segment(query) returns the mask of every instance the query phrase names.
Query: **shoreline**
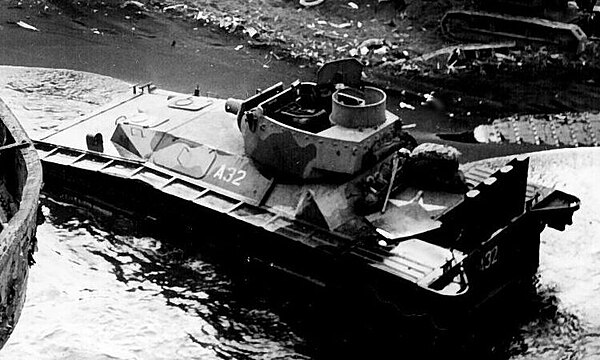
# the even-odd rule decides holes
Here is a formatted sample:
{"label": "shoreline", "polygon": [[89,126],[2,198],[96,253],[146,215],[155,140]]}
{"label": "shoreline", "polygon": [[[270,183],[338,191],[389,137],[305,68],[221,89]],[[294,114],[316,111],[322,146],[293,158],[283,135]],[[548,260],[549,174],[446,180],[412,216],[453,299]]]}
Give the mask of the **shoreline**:
{"label": "shoreline", "polygon": [[[360,2],[359,10],[350,11],[333,0],[313,9],[306,9],[288,4],[275,5],[259,2],[259,9],[265,13],[257,19],[254,8],[236,10],[230,14],[233,0],[226,0],[221,7],[208,0],[197,13],[194,1],[172,5],[173,1],[147,4],[142,8],[132,5],[120,7],[121,0],[114,0],[103,6],[93,1],[85,8],[66,1],[51,3],[47,11],[42,2],[11,9],[5,0],[0,16],[0,32],[0,46],[7,50],[0,57],[0,64],[58,67],[95,72],[130,81],[152,81],[159,86],[179,91],[191,91],[195,86],[189,78],[204,79],[206,91],[215,92],[224,97],[246,95],[265,85],[261,78],[288,81],[312,78],[320,60],[290,56],[287,50],[307,46],[331,46],[336,41],[327,37],[328,33],[350,35],[345,42],[359,42],[366,38],[396,38],[400,33],[405,40],[393,52],[406,52],[410,55],[449,44],[435,29],[415,31],[412,26],[424,21],[431,25],[437,24],[433,13],[420,20],[411,15],[392,27],[382,22],[391,15],[385,7],[373,13],[372,1]],[[365,70],[370,81],[397,97],[405,96],[407,92],[415,96],[432,92],[445,103],[446,111],[462,121],[479,122],[514,114],[592,111],[600,109],[597,71],[563,68],[562,76],[555,69],[535,71],[513,65],[514,71],[495,69],[462,71],[456,74],[403,72],[394,67],[367,66]],[[267,20],[277,16],[295,21],[308,21],[302,16],[316,16],[312,38],[301,32],[307,29],[289,29],[293,24],[280,24]],[[228,82],[244,85],[241,93],[233,94],[220,84]],[[15,26],[15,21],[26,21],[39,28],[38,33]],[[380,56],[370,51],[360,58],[367,62]],[[343,19],[349,19],[350,28],[335,29]],[[247,69],[241,83],[234,67]],[[105,48],[110,54],[99,54],[93,45]],[[278,34],[286,31],[292,35],[277,41]],[[365,25],[357,30],[358,21]],[[423,45],[414,44],[424,38]],[[335,57],[344,57],[345,51]],[[320,26],[327,30],[316,30]]]}
{"label": "shoreline", "polygon": [[[316,69],[276,59],[269,49],[248,48],[245,38],[214,27],[194,27],[190,22],[163,14],[149,12],[144,16],[131,17],[131,11],[115,8],[106,13],[79,13],[77,8],[65,12],[42,15],[39,5],[10,8],[5,0],[0,5],[0,45],[4,51],[0,53],[0,65],[14,65],[75,70],[109,76],[131,83],[152,82],[160,88],[189,94],[198,86],[201,93],[224,98],[247,98],[258,89],[283,81],[286,85],[297,79],[313,80]],[[453,80],[452,86],[446,87],[448,79],[411,79],[388,77],[374,78],[370,75],[367,80],[388,92],[388,109],[402,117],[406,124],[416,123],[418,127],[411,132],[419,142],[444,142],[456,147],[463,153],[462,162],[552,148],[525,145],[481,144],[446,142],[437,137],[435,133],[458,132],[474,129],[477,125],[490,123],[493,114],[502,114],[507,103],[518,103],[522,110],[549,110],[525,100],[540,97],[550,101],[555,106],[566,99],[573,102],[573,107],[595,104],[600,107],[600,94],[591,83],[583,87],[573,83],[571,89],[563,83],[553,84],[551,79],[540,79],[523,88],[491,78],[484,81],[497,84],[491,89],[475,84],[469,86],[471,92],[480,92],[480,96],[472,96],[464,91],[457,90],[462,84],[469,83],[468,79]],[[431,109],[420,105],[424,95],[432,93],[445,104],[444,110]],[[28,30],[15,25],[21,19],[37,27],[39,31]],[[514,96],[506,98],[493,95],[504,90],[515,92]],[[418,109],[414,111],[401,108],[401,102],[410,103]],[[587,94],[587,98],[580,100],[582,94]]]}
{"label": "shoreline", "polygon": [[[58,127],[67,126],[81,117],[97,111],[101,107],[131,92],[131,83],[112,77],[87,71],[6,65],[0,65],[0,95],[23,124],[32,138],[40,137]],[[462,163],[504,156],[509,156],[554,148],[527,144],[498,144],[464,143],[440,140],[432,131],[438,122],[434,113],[427,109],[403,113],[403,120],[407,123],[414,121],[427,121],[409,132],[419,143],[428,142],[442,143],[456,147],[462,154],[458,160]],[[178,92],[172,89],[162,89]]]}

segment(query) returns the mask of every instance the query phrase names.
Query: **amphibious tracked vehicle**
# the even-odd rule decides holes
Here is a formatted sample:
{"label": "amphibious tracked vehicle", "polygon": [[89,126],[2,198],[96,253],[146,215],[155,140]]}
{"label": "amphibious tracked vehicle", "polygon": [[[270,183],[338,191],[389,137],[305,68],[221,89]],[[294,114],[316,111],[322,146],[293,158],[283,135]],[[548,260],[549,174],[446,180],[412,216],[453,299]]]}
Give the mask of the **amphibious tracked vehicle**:
{"label": "amphibious tracked vehicle", "polygon": [[580,204],[576,196],[527,184],[528,158],[519,156],[496,170],[473,167],[463,174],[459,169],[456,150],[436,144],[416,144],[399,117],[386,110],[386,93],[362,83],[362,64],[353,59],[327,63],[319,70],[316,82],[295,82],[286,88],[280,82],[245,100],[228,100],[163,91],[150,84],[134,86],[132,95],[36,142],[45,170],[47,192],[58,194],[76,194],[80,202],[128,210],[137,215],[168,219],[173,227],[183,222],[199,234],[196,241],[209,241],[249,260],[322,286],[372,290],[402,311],[449,313],[481,304],[504,288],[536,274],[541,232],[546,225],[563,230]]}

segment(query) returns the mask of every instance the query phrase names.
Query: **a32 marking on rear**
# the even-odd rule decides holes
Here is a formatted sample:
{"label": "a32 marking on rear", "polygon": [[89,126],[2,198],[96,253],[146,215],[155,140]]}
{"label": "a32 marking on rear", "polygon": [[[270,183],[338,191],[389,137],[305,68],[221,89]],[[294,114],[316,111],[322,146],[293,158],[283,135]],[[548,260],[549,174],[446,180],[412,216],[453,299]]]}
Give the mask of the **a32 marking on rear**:
{"label": "a32 marking on rear", "polygon": [[492,247],[492,248],[485,252],[481,258],[481,270],[483,271],[487,270],[492,267],[492,266],[498,262],[498,246],[496,245]]}

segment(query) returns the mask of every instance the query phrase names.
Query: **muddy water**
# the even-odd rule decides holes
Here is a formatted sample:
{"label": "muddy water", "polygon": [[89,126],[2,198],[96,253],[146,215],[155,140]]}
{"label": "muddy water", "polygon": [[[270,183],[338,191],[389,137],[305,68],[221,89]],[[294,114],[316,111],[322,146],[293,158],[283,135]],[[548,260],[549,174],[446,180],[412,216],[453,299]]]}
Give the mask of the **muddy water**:
{"label": "muddy water", "polygon": [[[528,321],[524,323],[511,339],[510,352],[516,352],[509,358],[520,359],[577,359],[600,358],[600,302],[596,299],[600,289],[600,216],[598,209],[600,194],[596,179],[600,178],[600,148],[582,148],[578,149],[563,149],[530,154],[530,181],[563,190],[578,196],[582,202],[580,210],[574,214],[573,224],[562,233],[549,228],[543,232],[540,253],[539,281],[535,309]],[[483,162],[496,165],[502,163],[505,159],[499,158]]]}
{"label": "muddy water", "polygon": [[[305,328],[301,315],[283,316],[281,299],[274,299],[268,290],[248,291],[228,269],[199,252],[174,246],[168,237],[154,236],[152,232],[133,228],[126,222],[113,224],[73,207],[45,199],[43,209],[47,219],[38,231],[39,251],[36,255],[37,264],[31,270],[27,301],[22,317],[9,341],[0,354],[1,359],[265,359],[334,358],[321,353],[318,322]],[[600,191],[596,187],[600,172],[600,152],[595,149],[568,149],[531,155],[531,179],[544,185],[555,186],[578,195],[582,200],[582,209],[575,214],[574,225],[562,233],[549,229],[543,233],[539,278],[536,291],[517,305],[504,329],[487,338],[479,335],[477,330],[463,338],[467,354],[484,354],[486,358],[515,359],[579,359],[600,357],[600,302],[596,300],[600,287],[600,218],[595,205],[600,203]],[[127,92],[127,84],[108,78],[66,71],[13,68],[0,68],[0,95],[11,107],[33,136],[42,136],[53,128],[65,126],[72,120]],[[328,334],[336,351],[355,347],[362,337],[355,337],[349,342],[346,338]],[[399,343],[389,343],[389,352],[400,355],[403,351]],[[495,328],[494,320],[481,319],[488,328]],[[285,297],[283,303],[295,300]]]}
{"label": "muddy water", "polygon": [[167,246],[153,238],[133,235],[117,235],[99,228],[88,214],[83,214],[71,207],[45,201],[44,211],[48,220],[38,229],[39,251],[36,256],[37,265],[32,269],[27,297],[26,310],[10,342],[2,351],[2,359],[218,359],[223,353],[230,357],[271,359],[282,358],[296,358],[293,344],[302,342],[268,309],[249,309],[237,301],[230,280],[218,268],[196,256],[190,256]]}

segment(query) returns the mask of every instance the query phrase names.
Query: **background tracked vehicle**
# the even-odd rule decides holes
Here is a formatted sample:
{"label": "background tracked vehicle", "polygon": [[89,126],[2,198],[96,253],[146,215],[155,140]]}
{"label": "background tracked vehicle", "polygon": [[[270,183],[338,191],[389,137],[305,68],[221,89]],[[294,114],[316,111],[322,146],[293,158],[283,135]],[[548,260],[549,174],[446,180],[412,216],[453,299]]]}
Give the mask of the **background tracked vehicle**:
{"label": "background tracked vehicle", "polygon": [[584,50],[586,44],[590,38],[596,37],[600,29],[599,16],[600,9],[593,0],[570,1],[566,0],[486,0],[479,3],[479,10],[453,10],[446,13],[441,20],[442,32],[448,36],[456,39],[481,42],[512,40],[522,44],[532,44],[545,45],[577,52]]}

